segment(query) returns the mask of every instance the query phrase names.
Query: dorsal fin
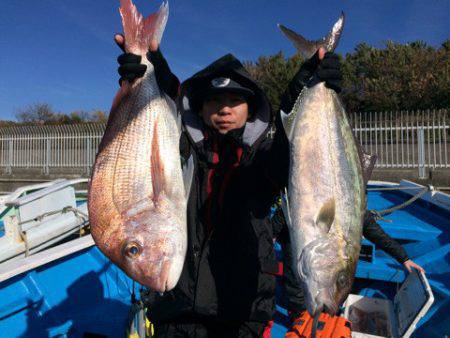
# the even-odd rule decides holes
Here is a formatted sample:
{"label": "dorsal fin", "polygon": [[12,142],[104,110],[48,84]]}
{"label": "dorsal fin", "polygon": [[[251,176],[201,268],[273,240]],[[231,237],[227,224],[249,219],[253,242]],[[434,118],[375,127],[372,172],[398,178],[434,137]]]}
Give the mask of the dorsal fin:
{"label": "dorsal fin", "polygon": [[323,232],[328,233],[334,221],[335,217],[335,202],[334,198],[331,198],[331,199],[324,203],[321,208],[316,218],[316,226],[320,228]]}
{"label": "dorsal fin", "polygon": [[358,154],[361,164],[363,174],[363,178],[365,186],[366,186],[371,177],[372,172],[376,163],[377,157],[376,155],[371,155],[366,153],[363,148],[357,137],[352,129],[353,136],[357,147]]}
{"label": "dorsal fin", "polygon": [[360,157],[362,166],[364,183],[366,186],[371,177],[371,175],[377,160],[377,156],[375,155],[370,155],[364,152],[361,145],[360,146],[358,142],[359,147],[361,147],[362,156]]}

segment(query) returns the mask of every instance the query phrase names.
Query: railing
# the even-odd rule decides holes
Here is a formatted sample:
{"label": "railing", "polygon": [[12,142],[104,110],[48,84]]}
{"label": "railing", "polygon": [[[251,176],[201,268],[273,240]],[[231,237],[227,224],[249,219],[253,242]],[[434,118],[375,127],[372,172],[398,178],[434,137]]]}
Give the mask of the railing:
{"label": "railing", "polygon": [[0,128],[0,167],[4,168],[7,173],[11,172],[12,168],[32,168],[41,167],[45,173],[48,173],[50,168],[66,167],[75,168],[85,168],[88,173],[94,162],[97,150],[105,129],[105,124],[81,124],[77,125],[43,126],[25,126]]}
{"label": "railing", "polygon": [[[418,168],[420,178],[425,176],[426,168],[450,168],[450,125],[449,110],[379,112],[368,112],[351,114],[350,119],[357,137],[368,153],[378,155],[377,168]],[[80,124],[78,125],[48,126],[28,126],[0,128],[0,168],[4,168],[5,172],[11,172],[12,168],[43,168],[44,173],[48,173],[50,168],[66,167],[77,168],[84,168],[89,172],[94,162],[97,150],[105,129],[105,124]]]}
{"label": "railing", "polygon": [[450,168],[450,122],[448,109],[440,110],[412,111],[377,112],[357,113],[351,115],[351,122],[354,127],[355,134],[367,152],[378,156],[377,167],[382,168],[418,168],[420,177],[425,178],[425,168],[435,169],[440,168]]}

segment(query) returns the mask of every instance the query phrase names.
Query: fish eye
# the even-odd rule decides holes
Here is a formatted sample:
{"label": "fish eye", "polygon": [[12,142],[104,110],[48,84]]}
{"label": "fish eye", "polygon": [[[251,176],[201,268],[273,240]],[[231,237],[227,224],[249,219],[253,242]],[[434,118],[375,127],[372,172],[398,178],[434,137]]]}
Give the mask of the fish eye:
{"label": "fish eye", "polygon": [[142,251],[141,245],[139,243],[135,242],[129,242],[125,244],[123,251],[126,256],[130,258],[135,258],[140,255],[140,254]]}

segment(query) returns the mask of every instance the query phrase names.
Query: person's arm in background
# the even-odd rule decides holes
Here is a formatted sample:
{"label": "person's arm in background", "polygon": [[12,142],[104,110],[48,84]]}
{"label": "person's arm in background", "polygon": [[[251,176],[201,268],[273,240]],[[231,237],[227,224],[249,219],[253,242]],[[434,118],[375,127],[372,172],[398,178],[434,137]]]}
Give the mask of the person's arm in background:
{"label": "person's arm in background", "polygon": [[[154,67],[155,75],[159,88],[175,101],[179,94],[179,89],[180,83],[177,77],[173,74],[156,41],[152,41],[148,52],[146,56]],[[146,70],[146,65],[140,63],[141,61],[141,56],[130,53],[123,53],[118,58],[119,67],[118,72],[121,77],[119,83],[125,80],[131,82],[143,76]],[[124,51],[124,37],[120,34],[116,34],[114,38],[118,46]]]}
{"label": "person's arm in background", "polygon": [[409,258],[406,252],[402,246],[396,241],[387,234],[375,220],[374,215],[367,210],[363,225],[363,236],[373,243],[379,248],[387,253],[391,256],[401,264],[410,272],[411,272],[413,268],[418,270],[424,272],[424,269]]}

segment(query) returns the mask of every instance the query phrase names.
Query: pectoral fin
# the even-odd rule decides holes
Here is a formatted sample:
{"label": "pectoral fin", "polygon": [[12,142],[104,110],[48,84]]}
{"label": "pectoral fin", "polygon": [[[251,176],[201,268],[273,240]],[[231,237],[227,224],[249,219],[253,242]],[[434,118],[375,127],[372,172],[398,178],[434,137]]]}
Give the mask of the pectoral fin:
{"label": "pectoral fin", "polygon": [[283,127],[284,130],[287,137],[289,141],[292,141],[293,135],[293,130],[295,118],[295,114],[291,113],[292,114],[288,114],[281,110],[280,109],[280,114]]}
{"label": "pectoral fin", "polygon": [[183,178],[185,193],[186,198],[188,199],[192,183],[194,170],[194,162],[192,154],[187,161],[183,164],[182,163]]}
{"label": "pectoral fin", "polygon": [[328,200],[321,208],[316,218],[316,226],[320,228],[324,233],[328,233],[334,221],[335,217],[335,201],[333,197],[332,199]]}

